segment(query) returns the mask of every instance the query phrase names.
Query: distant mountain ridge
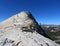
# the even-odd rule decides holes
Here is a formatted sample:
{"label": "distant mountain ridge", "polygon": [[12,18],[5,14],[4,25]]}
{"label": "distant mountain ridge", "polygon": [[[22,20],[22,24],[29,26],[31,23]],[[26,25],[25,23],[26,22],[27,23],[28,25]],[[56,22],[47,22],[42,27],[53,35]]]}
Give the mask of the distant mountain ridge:
{"label": "distant mountain ridge", "polygon": [[55,27],[56,27],[60,26],[60,25],[50,24],[40,24],[38,25],[44,26]]}

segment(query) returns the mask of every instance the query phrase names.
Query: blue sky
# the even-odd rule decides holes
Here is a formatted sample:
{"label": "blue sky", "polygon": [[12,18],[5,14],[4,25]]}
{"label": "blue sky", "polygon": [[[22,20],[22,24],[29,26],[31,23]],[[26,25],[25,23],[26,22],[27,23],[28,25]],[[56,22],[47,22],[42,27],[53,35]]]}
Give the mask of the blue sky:
{"label": "blue sky", "polygon": [[0,22],[4,21],[5,20],[13,15],[18,13],[22,11],[30,11],[35,18],[38,23],[49,24],[55,24],[59,25],[60,23],[60,0],[0,0]]}

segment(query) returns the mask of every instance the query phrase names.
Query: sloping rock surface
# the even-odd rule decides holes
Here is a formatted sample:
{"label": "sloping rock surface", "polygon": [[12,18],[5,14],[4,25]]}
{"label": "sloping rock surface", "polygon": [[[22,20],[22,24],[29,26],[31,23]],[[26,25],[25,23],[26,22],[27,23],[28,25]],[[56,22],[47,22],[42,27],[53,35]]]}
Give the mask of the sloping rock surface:
{"label": "sloping rock surface", "polygon": [[20,13],[15,15],[11,17],[5,21],[1,23],[0,24],[0,46],[60,46],[60,45],[56,44],[56,43],[49,39],[44,37],[38,33],[37,34],[38,30],[38,27],[39,29],[38,24],[35,20],[33,16],[32,16],[30,12],[22,12]]}

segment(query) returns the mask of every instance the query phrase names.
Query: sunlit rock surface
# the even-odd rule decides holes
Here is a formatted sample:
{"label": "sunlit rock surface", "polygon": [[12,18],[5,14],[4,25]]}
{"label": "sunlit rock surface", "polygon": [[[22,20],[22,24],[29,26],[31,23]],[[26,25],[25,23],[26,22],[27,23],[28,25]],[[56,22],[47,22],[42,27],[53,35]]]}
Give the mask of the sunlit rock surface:
{"label": "sunlit rock surface", "polygon": [[22,12],[20,13],[15,15],[4,21],[0,23],[0,46],[60,46],[60,45],[57,44],[53,41],[49,39],[44,37],[38,33],[37,34],[38,30],[38,27],[39,29],[38,24],[35,20],[33,16],[32,16],[30,12]]}

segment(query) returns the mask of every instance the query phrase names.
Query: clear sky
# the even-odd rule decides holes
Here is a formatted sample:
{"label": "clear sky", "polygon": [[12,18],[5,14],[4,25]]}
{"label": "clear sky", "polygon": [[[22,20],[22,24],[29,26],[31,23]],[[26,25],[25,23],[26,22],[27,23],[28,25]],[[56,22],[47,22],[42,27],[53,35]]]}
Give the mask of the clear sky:
{"label": "clear sky", "polygon": [[59,26],[60,22],[60,0],[0,0],[0,22],[1,22],[15,14],[16,14],[22,11],[30,11],[33,15],[37,21],[38,23],[49,24],[58,24]]}

